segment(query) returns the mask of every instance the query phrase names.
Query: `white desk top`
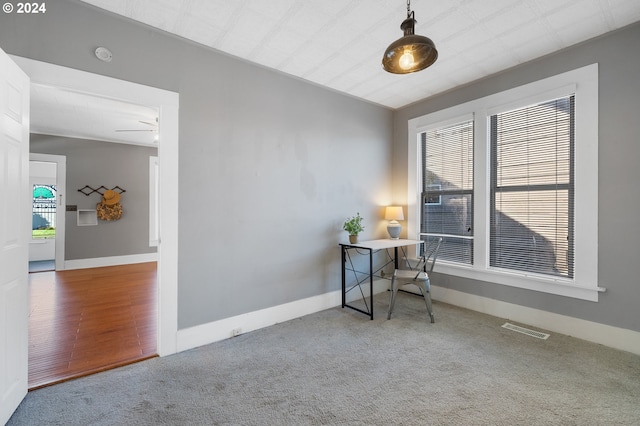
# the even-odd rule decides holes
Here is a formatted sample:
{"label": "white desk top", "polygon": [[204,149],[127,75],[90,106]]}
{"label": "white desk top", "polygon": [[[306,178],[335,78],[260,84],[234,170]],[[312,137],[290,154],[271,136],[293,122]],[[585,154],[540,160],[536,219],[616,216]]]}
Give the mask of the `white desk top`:
{"label": "white desk top", "polygon": [[389,239],[384,239],[364,241],[353,244],[349,243],[341,243],[341,245],[346,246],[354,247],[363,248],[374,250],[392,248],[411,245],[417,244],[421,244],[424,242],[422,240],[400,239]]}

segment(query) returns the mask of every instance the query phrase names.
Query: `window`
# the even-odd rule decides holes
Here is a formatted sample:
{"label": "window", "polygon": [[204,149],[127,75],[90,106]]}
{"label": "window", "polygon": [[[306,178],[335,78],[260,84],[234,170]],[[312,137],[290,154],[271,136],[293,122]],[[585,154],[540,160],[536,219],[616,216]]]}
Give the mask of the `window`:
{"label": "window", "polygon": [[573,95],[527,107],[492,115],[490,119],[491,168],[490,231],[490,266],[507,269],[573,278],[573,247],[574,139],[575,99]]}
{"label": "window", "polygon": [[598,180],[598,72],[595,64],[409,120],[408,206],[407,235],[427,239],[441,235],[444,241],[435,271],[466,278],[594,301],[598,300],[597,266]]}
{"label": "window", "polygon": [[428,242],[442,236],[443,240],[439,254],[439,259],[471,264],[473,259],[473,122],[470,118],[463,121],[448,125],[435,127],[421,133],[422,167],[422,205],[420,238]]}
{"label": "window", "polygon": [[37,184],[33,184],[33,190],[32,213],[32,239],[42,239],[55,238],[56,232],[56,221],[57,191],[55,185]]}

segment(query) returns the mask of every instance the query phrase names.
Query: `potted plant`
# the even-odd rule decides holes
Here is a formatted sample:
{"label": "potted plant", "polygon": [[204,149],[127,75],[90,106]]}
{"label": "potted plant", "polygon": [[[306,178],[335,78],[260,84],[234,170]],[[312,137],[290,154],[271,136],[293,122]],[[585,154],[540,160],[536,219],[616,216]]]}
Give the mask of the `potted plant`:
{"label": "potted plant", "polygon": [[349,233],[349,241],[353,244],[358,242],[358,234],[364,230],[364,227],[362,223],[363,219],[358,212],[357,215],[347,219],[343,225],[343,229]]}

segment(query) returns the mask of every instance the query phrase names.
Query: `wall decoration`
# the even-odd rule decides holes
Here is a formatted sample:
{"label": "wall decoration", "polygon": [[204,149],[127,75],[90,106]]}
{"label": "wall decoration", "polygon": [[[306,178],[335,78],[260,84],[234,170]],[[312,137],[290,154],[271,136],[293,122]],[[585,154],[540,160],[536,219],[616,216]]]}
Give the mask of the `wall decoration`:
{"label": "wall decoration", "polygon": [[103,194],[102,199],[96,206],[97,214],[99,219],[107,221],[112,221],[119,220],[122,216],[123,209],[121,203],[120,204],[121,196],[117,191],[106,189]]}
{"label": "wall decoration", "polygon": [[96,193],[100,194],[102,197],[101,201],[96,206],[97,218],[106,221],[112,221],[119,220],[122,216],[123,210],[122,205],[120,202],[122,193],[126,192],[126,190],[118,186],[113,187],[112,189],[102,186],[94,188],[86,184],[84,187],[77,190],[87,196]]}

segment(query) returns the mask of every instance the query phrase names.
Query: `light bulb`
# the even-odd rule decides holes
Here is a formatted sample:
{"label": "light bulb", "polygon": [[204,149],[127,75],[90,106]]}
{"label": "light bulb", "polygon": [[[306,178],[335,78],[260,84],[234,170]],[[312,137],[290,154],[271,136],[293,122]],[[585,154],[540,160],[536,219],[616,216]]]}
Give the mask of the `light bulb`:
{"label": "light bulb", "polygon": [[402,69],[407,70],[413,67],[414,65],[414,59],[413,55],[410,50],[405,50],[403,54],[400,58],[399,61],[399,65]]}

